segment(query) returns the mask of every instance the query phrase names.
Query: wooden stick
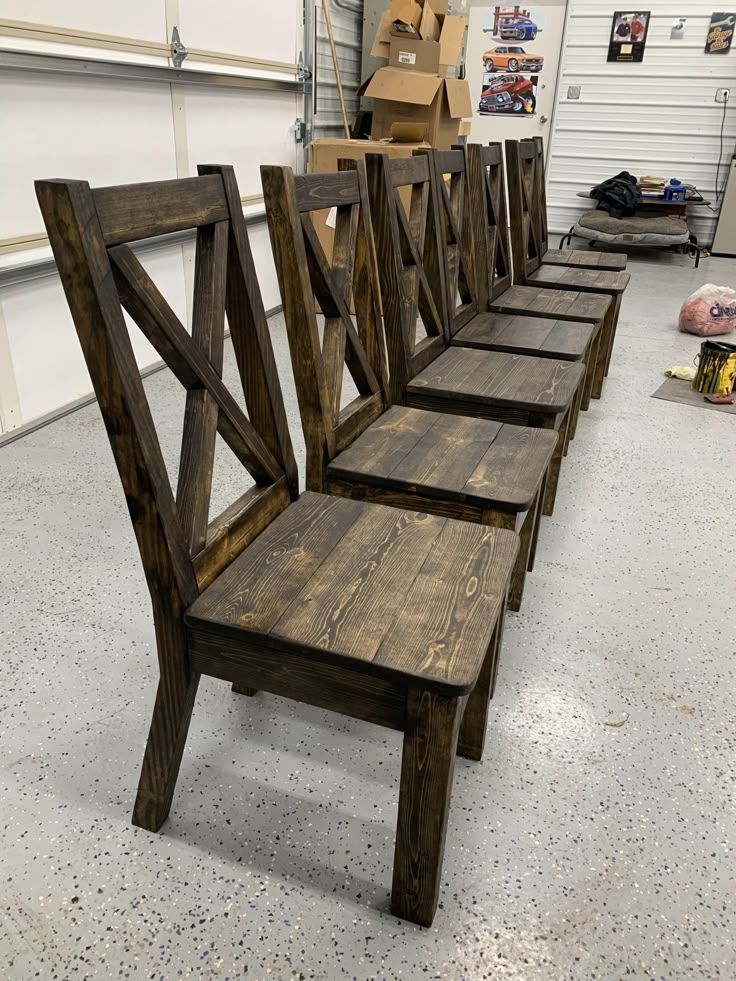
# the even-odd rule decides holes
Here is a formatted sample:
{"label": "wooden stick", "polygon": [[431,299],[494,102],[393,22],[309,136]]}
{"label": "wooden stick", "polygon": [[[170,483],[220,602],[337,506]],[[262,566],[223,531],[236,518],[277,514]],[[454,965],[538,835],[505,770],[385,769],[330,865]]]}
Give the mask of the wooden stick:
{"label": "wooden stick", "polygon": [[350,130],[348,122],[339,68],[336,49],[329,11],[328,0],[322,0],[322,5],[331,51],[338,92],[346,138],[350,140]]}

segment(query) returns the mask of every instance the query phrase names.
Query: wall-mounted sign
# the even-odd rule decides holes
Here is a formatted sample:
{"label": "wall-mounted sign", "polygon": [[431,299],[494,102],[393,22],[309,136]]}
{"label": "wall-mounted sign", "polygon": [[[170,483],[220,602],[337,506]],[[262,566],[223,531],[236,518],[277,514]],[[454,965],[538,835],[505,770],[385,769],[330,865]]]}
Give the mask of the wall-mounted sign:
{"label": "wall-mounted sign", "polygon": [[673,19],[671,29],[670,38],[674,40],[682,40],[685,36],[685,30],[687,18],[683,17],[680,17]]}
{"label": "wall-mounted sign", "polygon": [[608,52],[608,62],[642,62],[646,41],[650,12],[626,12],[616,11],[613,16],[611,34]]}
{"label": "wall-mounted sign", "polygon": [[704,50],[706,54],[727,54],[731,47],[736,21],[736,13],[713,12],[712,13]]}

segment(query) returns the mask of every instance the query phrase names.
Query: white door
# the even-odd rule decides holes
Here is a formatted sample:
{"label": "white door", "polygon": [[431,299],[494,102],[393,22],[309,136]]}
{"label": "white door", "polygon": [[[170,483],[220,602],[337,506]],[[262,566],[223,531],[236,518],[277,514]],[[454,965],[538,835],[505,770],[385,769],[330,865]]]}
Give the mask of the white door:
{"label": "white door", "polygon": [[540,135],[548,142],[560,60],[566,8],[566,3],[535,0],[533,5],[497,6],[475,4],[470,7],[466,59],[466,72],[470,87],[473,110],[470,139],[478,143],[525,138]]}

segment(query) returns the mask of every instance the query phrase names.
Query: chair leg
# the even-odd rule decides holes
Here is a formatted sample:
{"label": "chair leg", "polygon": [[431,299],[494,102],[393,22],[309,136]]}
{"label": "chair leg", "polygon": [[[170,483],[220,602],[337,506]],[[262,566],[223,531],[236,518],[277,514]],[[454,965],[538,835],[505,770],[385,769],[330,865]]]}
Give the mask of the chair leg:
{"label": "chair leg", "polygon": [[[519,532],[520,544],[519,551],[513,568],[507,600],[509,608],[515,612],[519,610],[524,587],[529,552],[533,535],[533,510],[535,505],[533,504],[524,519],[523,524]],[[516,532],[518,519],[518,514],[496,510],[484,511],[483,524]]]}
{"label": "chair leg", "polygon": [[570,429],[569,440],[574,440],[577,430],[577,426],[582,408],[582,403],[583,399],[585,382],[587,378],[589,367],[586,362],[586,373],[579,386],[573,403]]}
{"label": "chair leg", "polygon": [[254,696],[258,693],[258,689],[253,688],[243,685],[237,683],[233,683],[231,689],[234,693],[250,697]]}
{"label": "chair leg", "polygon": [[[553,513],[562,462],[567,438],[567,432],[570,416],[570,410],[568,410],[559,428],[556,448],[548,470],[543,507],[543,514],[550,517]],[[554,420],[549,420],[549,424],[543,428],[552,428]]]}
{"label": "chair leg", "polygon": [[615,299],[612,320],[612,327],[608,341],[608,346],[606,358],[605,375],[607,376],[609,372],[612,353],[618,323],[620,308],[622,300],[622,296],[620,293]]}
{"label": "chair leg", "polygon": [[543,505],[546,488],[546,474],[539,489],[534,519],[534,523],[532,539],[527,566],[527,572],[533,571],[542,517],[543,515]]}
{"label": "chair leg", "polygon": [[449,697],[422,688],[410,687],[407,696],[405,733],[404,737],[391,903],[391,911],[395,915],[427,927],[432,924],[438,901],[450,800],[460,722],[465,698]]}
{"label": "chair leg", "polygon": [[524,521],[519,533],[520,543],[519,553],[512,572],[508,596],[508,608],[515,612],[520,611],[533,539],[535,534],[536,514],[538,509],[539,493],[529,509],[524,516]]}
{"label": "chair leg", "polygon": [[156,833],[168,816],[175,787],[199,681],[199,674],[193,674],[187,679],[183,672],[167,684],[163,675],[159,683],[132,819],[134,825]]}
{"label": "chair leg", "polygon": [[600,398],[600,386],[602,382],[598,386],[598,378],[602,378],[602,373],[604,369],[607,351],[607,346],[604,334],[605,326],[601,325],[591,342],[588,354],[589,353],[583,398],[583,407],[587,412],[592,398]]}
{"label": "chair leg", "polygon": [[504,609],[502,609],[475,688],[468,697],[463,714],[458,737],[457,755],[478,762],[482,757],[486,737],[489,703],[493,695],[499,662],[504,620]]}

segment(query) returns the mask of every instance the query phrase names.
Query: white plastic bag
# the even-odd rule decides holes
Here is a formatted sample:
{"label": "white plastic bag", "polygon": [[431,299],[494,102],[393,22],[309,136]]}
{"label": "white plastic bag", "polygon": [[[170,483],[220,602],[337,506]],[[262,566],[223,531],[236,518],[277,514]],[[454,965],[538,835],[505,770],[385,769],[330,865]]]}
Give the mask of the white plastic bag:
{"label": "white plastic bag", "polygon": [[703,337],[729,333],[736,328],[736,291],[727,287],[710,284],[705,284],[688,298],[682,306],[679,317],[679,330]]}

